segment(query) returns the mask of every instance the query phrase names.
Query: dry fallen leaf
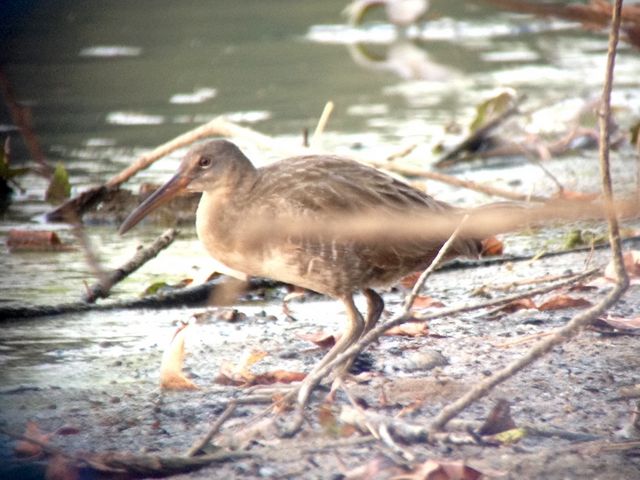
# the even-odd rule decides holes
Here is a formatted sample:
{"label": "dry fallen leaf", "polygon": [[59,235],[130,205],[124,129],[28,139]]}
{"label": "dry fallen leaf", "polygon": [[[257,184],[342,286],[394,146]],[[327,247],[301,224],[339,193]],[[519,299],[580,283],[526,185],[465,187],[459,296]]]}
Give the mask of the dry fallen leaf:
{"label": "dry fallen leaf", "polygon": [[182,324],[175,333],[170,343],[163,353],[160,370],[160,382],[161,388],[169,390],[193,390],[198,388],[194,383],[183,375],[182,370],[184,359],[184,340],[188,324]]}
{"label": "dry fallen leaf", "polygon": [[392,328],[386,331],[384,335],[389,336],[399,336],[418,337],[429,336],[429,330],[428,325],[424,322],[411,322],[409,323],[405,323]]}
{"label": "dry fallen leaf", "polygon": [[219,375],[216,379],[216,383],[227,385],[245,386],[250,385],[255,381],[256,375],[251,372],[251,367],[267,356],[267,352],[259,350],[252,350],[245,353],[237,363],[227,362],[223,363],[220,368]]}
{"label": "dry fallen leaf", "polygon": [[513,313],[520,310],[529,309],[537,309],[537,307],[531,298],[524,298],[520,299],[514,300],[506,304],[498,309],[498,311],[508,313]]}
{"label": "dry fallen leaf", "polygon": [[564,188],[558,192],[555,196],[555,198],[566,200],[591,201],[598,198],[600,194],[598,193],[591,193],[583,192],[568,190]]}
{"label": "dry fallen leaf", "polygon": [[[16,456],[23,457],[38,457],[42,452],[42,447],[35,443],[25,440],[21,440],[16,443],[14,450]],[[33,421],[29,421],[26,426],[24,435],[27,437],[45,444],[47,444],[53,434],[46,434],[41,431],[37,423]]]}
{"label": "dry fallen leaf", "polygon": [[266,372],[261,374],[255,375],[253,380],[252,385],[267,385],[275,383],[292,383],[297,381],[301,381],[306,377],[306,373],[300,372],[281,370],[274,370],[276,371]]}
{"label": "dry fallen leaf", "polygon": [[478,432],[481,435],[492,435],[512,429],[517,426],[511,416],[510,407],[510,403],[505,399],[498,399],[494,405],[491,411],[483,423]]}
{"label": "dry fallen leaf", "polygon": [[504,250],[504,243],[495,236],[491,236],[481,241],[482,248],[481,253],[482,257],[494,256],[498,256],[503,254]]}
{"label": "dry fallen leaf", "polygon": [[[630,251],[624,252],[623,256],[624,264],[626,270],[628,274],[632,279],[640,277],[640,251],[632,250]],[[615,280],[616,276],[615,273],[615,269],[613,260],[611,260],[605,269],[604,275],[606,279]]]}
{"label": "dry fallen leaf", "polygon": [[603,322],[616,329],[623,330],[629,330],[640,329],[640,317],[629,318],[621,317],[616,317],[611,315],[607,315],[607,316],[603,318],[598,319]]}
{"label": "dry fallen leaf", "polygon": [[444,303],[429,296],[423,295],[418,295],[415,299],[413,304],[413,308],[419,309],[432,307],[435,308],[441,308],[445,306]]}
{"label": "dry fallen leaf", "polygon": [[461,461],[443,461],[427,460],[412,472],[408,474],[404,474],[392,477],[395,480],[476,480],[481,478],[483,474],[479,471],[470,467]]}
{"label": "dry fallen leaf", "polygon": [[59,454],[55,454],[49,461],[47,465],[45,477],[48,480],[77,480],[82,478],[86,478],[86,476],[81,477],[79,469],[74,460]]}
{"label": "dry fallen leaf", "polygon": [[68,250],[67,246],[63,245],[58,235],[54,231],[23,230],[13,229],[9,231],[6,244],[10,251],[55,251]]}
{"label": "dry fallen leaf", "polygon": [[419,272],[414,272],[402,278],[399,283],[404,287],[408,289],[412,289],[414,285],[420,276],[422,272],[418,271]]}
{"label": "dry fallen leaf", "polygon": [[558,294],[541,304],[538,308],[541,311],[547,311],[563,309],[570,308],[584,308],[592,305],[592,303],[584,298],[577,297],[572,297],[565,294]]}
{"label": "dry fallen leaf", "polygon": [[308,341],[313,343],[319,347],[324,349],[328,349],[332,348],[340,337],[339,335],[331,334],[321,331],[315,333],[309,334],[297,334],[298,338],[303,340]]}
{"label": "dry fallen leaf", "polygon": [[269,385],[275,383],[290,383],[303,380],[306,375],[305,373],[282,370],[278,370],[256,374],[251,371],[251,367],[267,356],[267,352],[256,350],[252,350],[243,356],[243,357],[236,365],[228,362],[221,365],[219,373],[215,381],[216,383],[225,385],[242,386],[246,387],[256,385]]}

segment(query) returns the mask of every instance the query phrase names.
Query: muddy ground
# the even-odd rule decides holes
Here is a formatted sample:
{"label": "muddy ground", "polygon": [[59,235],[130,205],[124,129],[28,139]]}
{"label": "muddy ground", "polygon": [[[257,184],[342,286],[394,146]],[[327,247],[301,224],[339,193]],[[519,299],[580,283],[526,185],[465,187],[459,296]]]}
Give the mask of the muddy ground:
{"label": "muddy ground", "polygon": [[[376,439],[345,425],[338,415],[349,403],[343,390],[332,404],[321,407],[326,391],[315,392],[302,432],[290,439],[276,437],[272,428],[248,429],[247,424],[265,405],[240,405],[213,442],[221,445],[233,443],[250,455],[171,477],[178,479],[241,478],[389,478],[412,471],[427,460],[461,460],[490,478],[601,479],[640,479],[640,449],[603,449],[606,442],[618,442],[635,436],[630,426],[635,400],[615,400],[623,388],[639,383],[638,336],[602,328],[588,330],[505,383],[461,414],[460,420],[484,421],[497,399],[508,399],[515,425],[536,427],[547,434],[530,434],[512,444],[455,445],[451,443],[397,442],[403,451],[394,451]],[[248,396],[246,388],[215,384],[222,363],[238,361],[238,355],[258,348],[269,355],[253,367],[256,373],[278,369],[306,371],[324,352],[298,336],[320,330],[332,333],[340,330],[343,313],[335,302],[314,296],[290,303],[294,319],[283,314],[278,301],[263,309],[253,301],[234,307],[243,314],[234,322],[223,321],[228,315],[215,315],[192,326],[186,345],[185,373],[200,387],[196,391],[161,392],[158,386],[159,365],[165,343],[178,323],[203,309],[185,309],[157,312],[123,312],[140,331],[155,340],[124,349],[119,340],[98,339],[60,360],[56,367],[43,371],[49,382],[28,375],[35,366],[16,373],[6,372],[0,397],[2,428],[23,433],[27,420],[35,421],[42,432],[60,431],[47,442],[69,454],[81,452],[180,455],[206,433],[231,400]],[[578,310],[570,308],[544,312],[530,309],[504,314],[482,311],[429,321],[429,335],[418,337],[384,337],[368,350],[359,364],[365,371],[346,382],[346,389],[368,411],[426,426],[437,412],[477,382],[527,351],[538,339],[518,340],[563,326]],[[440,271],[429,281],[428,294],[449,306],[483,300],[471,294],[484,284],[491,297],[506,295],[494,287],[519,280],[581,271],[585,265],[606,265],[609,253],[600,250],[594,254],[574,253],[537,260]],[[16,459],[13,453],[15,442],[2,435],[2,478],[43,478],[48,459]],[[640,312],[640,287],[634,285],[611,313],[628,318]],[[42,318],[4,326],[18,337],[45,324]],[[398,310],[404,291],[396,290],[385,294],[387,317]],[[569,293],[595,303],[609,287],[601,283],[596,289]],[[91,313],[79,316],[77,321],[90,330]],[[246,337],[244,341],[232,340],[229,331]],[[537,305],[558,292],[535,299]],[[282,412],[279,419],[286,420],[289,412]],[[54,318],[47,328],[57,329]],[[551,434],[560,430],[564,439]]]}

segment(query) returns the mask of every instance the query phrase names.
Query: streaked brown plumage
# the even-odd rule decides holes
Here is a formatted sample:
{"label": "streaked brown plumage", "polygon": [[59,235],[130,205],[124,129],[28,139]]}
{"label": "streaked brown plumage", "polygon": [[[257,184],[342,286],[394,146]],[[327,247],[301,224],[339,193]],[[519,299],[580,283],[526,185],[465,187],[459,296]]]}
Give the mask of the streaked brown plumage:
{"label": "streaked brown plumage", "polygon": [[[378,212],[384,215],[419,213],[446,213],[451,207],[384,173],[351,160],[335,156],[316,155],[288,158],[262,168],[255,168],[250,161],[232,142],[216,139],[194,147],[185,156],[176,175],[131,213],[120,228],[121,233],[128,231],[153,209],[184,189],[204,192],[198,207],[196,225],[199,239],[214,258],[231,269],[249,276],[261,276],[293,284],[340,299],[346,307],[348,322],[346,330],[340,340],[315,369],[325,365],[375,325],[383,310],[384,302],[372,288],[389,285],[405,275],[428,266],[442,245],[439,241],[412,240],[400,241],[352,240],[327,236],[262,236],[256,240],[253,236],[255,223],[284,218],[309,222],[327,221],[340,215]],[[460,239],[453,246],[453,255],[477,255],[479,251],[478,241]],[[353,302],[353,294],[362,290],[368,301],[367,317],[363,319]]]}

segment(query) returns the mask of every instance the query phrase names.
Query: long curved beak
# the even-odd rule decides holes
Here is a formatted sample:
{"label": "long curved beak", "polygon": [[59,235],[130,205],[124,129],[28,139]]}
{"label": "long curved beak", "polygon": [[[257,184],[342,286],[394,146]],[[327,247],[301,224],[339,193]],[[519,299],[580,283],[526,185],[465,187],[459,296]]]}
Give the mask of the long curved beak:
{"label": "long curved beak", "polygon": [[166,183],[152,194],[131,213],[122,224],[119,229],[119,234],[124,234],[140,222],[145,216],[158,207],[166,203],[187,187],[191,180],[188,176],[182,173],[178,173]]}

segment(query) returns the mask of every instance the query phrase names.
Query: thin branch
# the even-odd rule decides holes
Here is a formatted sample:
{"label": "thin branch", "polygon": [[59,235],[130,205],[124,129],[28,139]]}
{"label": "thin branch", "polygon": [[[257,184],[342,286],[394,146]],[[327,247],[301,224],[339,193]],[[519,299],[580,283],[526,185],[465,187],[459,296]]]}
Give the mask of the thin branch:
{"label": "thin branch", "polygon": [[610,146],[611,112],[611,98],[616,52],[618,42],[621,19],[622,0],[616,0],[613,8],[608,50],[606,71],[601,102],[601,107],[599,111],[599,126],[600,132],[599,151],[600,169],[604,196],[605,210],[609,225],[609,234],[618,285],[626,289],[629,282],[624,265],[620,236],[620,231],[615,209],[609,158]]}
{"label": "thin branch", "polygon": [[236,401],[231,401],[227,407],[214,423],[208,433],[202,439],[198,441],[186,452],[185,456],[192,457],[196,455],[207,446],[212,439],[219,431],[222,426],[226,421],[235,411],[238,404]]}
{"label": "thin branch", "polygon": [[447,167],[457,163],[456,158],[460,153],[471,148],[481,140],[487,136],[490,132],[506,121],[511,116],[519,112],[519,108],[526,97],[521,97],[515,100],[509,108],[502,112],[494,118],[486,122],[458,144],[458,145],[442,156],[434,165],[438,168]]}
{"label": "thin branch", "polygon": [[315,130],[311,139],[311,146],[314,147],[318,145],[321,136],[325,130],[326,126],[331,115],[334,109],[334,101],[328,101],[325,105]]}
{"label": "thin branch", "polygon": [[436,256],[427,268],[421,274],[415,283],[410,293],[406,297],[403,304],[402,315],[408,315],[418,295],[429,277],[440,265],[453,244],[457,238],[464,224],[468,221],[469,216],[467,213],[461,220],[459,224],[446,242],[442,246]]}
{"label": "thin branch", "polygon": [[147,262],[155,257],[173,242],[177,234],[176,229],[168,229],[153,242],[151,246],[137,250],[134,256],[122,266],[102,275],[99,281],[90,286],[83,299],[84,302],[93,303],[99,298],[106,298],[113,286],[135,271]]}
{"label": "thin branch", "polygon": [[517,294],[467,305],[443,309],[425,314],[418,315],[401,312],[383,324],[376,326],[357,342],[341,353],[327,365],[313,374],[308,375],[311,383],[319,381],[337,366],[355,357],[369,345],[377,341],[389,329],[415,319],[423,321],[446,317],[458,314],[506,304],[524,297],[544,294],[563,286],[577,282],[589,277],[599,270],[595,268],[567,279],[548,285]]}
{"label": "thin branch", "polygon": [[33,159],[39,166],[37,170],[39,174],[46,178],[51,178],[54,170],[48,163],[46,157],[31,123],[30,113],[27,107],[19,104],[10,82],[4,71],[0,68],[0,91],[11,116],[12,120],[18,128]]}
{"label": "thin branch", "polygon": [[397,163],[389,163],[381,161],[365,160],[364,163],[406,176],[425,178],[458,187],[463,188],[492,196],[518,201],[527,201],[546,202],[550,198],[543,196],[525,194],[492,186],[481,184],[468,180],[461,179],[454,176],[427,170]]}

